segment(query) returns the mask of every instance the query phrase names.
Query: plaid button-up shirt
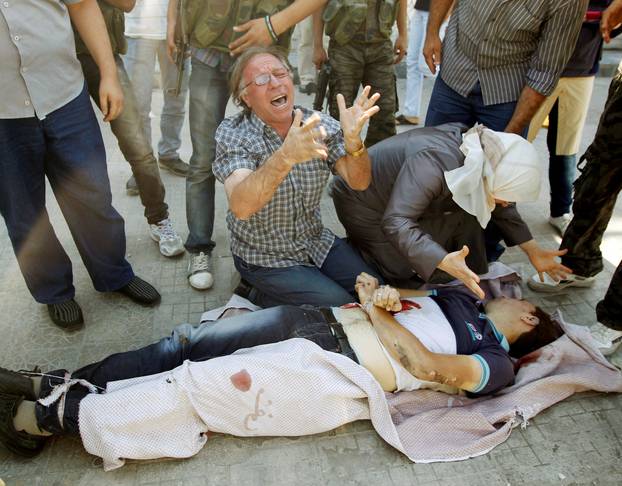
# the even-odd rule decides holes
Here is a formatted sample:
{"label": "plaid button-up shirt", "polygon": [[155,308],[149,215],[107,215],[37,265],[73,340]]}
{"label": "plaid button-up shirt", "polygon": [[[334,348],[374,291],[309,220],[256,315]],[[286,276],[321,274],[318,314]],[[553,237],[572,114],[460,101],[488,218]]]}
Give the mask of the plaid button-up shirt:
{"label": "plaid button-up shirt", "polygon": [[466,98],[479,80],[485,105],[516,101],[525,85],[546,96],[552,92],[574,48],[589,0],[457,0],[447,28],[442,50],[441,67],[441,77],[446,84]]}
{"label": "plaid button-up shirt", "polygon": [[[314,159],[295,165],[278,187],[269,203],[247,220],[239,220],[228,210],[227,222],[231,237],[231,252],[252,265],[268,267],[287,267],[297,265],[321,267],[334,241],[335,235],[322,224],[320,210],[321,195],[337,160],[346,155],[342,131],[338,122],[330,116],[320,113],[321,123],[328,133],[325,142],[329,153],[328,160]],[[216,156],[213,166],[213,171],[217,179],[223,183],[235,170],[242,169],[256,170],[265,163],[282,144],[282,140],[276,132],[252,113],[250,116],[241,113],[223,120],[216,133]],[[302,110],[304,120],[312,115],[314,111],[301,107],[296,107]]]}

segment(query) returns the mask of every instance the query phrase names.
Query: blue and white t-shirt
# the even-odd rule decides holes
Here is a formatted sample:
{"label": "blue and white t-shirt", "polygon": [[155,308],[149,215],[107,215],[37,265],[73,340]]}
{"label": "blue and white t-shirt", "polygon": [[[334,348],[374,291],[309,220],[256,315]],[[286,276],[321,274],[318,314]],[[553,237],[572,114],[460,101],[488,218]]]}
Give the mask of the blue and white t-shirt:
{"label": "blue and white t-shirt", "polygon": [[[482,378],[478,386],[470,395],[484,395],[492,393],[513,383],[515,374],[513,362],[508,353],[509,347],[507,340],[481,310],[481,306],[475,298],[465,293],[441,289],[433,292],[432,296],[406,299],[418,304],[412,308],[395,314],[396,320],[419,339],[429,350],[436,353],[469,355],[477,359],[482,368]],[[413,377],[397,362],[390,359],[396,373],[398,390],[411,390],[421,388],[422,382]]]}

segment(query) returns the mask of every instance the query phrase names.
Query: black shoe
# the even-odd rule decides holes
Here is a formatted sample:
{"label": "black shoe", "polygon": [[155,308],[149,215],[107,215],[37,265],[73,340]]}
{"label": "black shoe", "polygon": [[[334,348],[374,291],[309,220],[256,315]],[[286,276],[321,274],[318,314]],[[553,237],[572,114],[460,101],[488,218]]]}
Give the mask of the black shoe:
{"label": "black shoe", "polygon": [[169,159],[159,158],[159,166],[167,170],[176,175],[184,177],[188,176],[189,170],[189,165],[183,161],[178,157]]}
{"label": "black shoe", "polygon": [[239,285],[234,289],[233,293],[248,300],[249,300],[249,296],[252,289],[252,287],[250,283],[243,279],[241,279]]}
{"label": "black shoe", "polygon": [[148,306],[153,306],[159,303],[162,298],[156,289],[152,285],[138,277],[134,276],[130,282],[116,291],[125,295],[135,302]]}
{"label": "black shoe", "polygon": [[19,405],[23,401],[23,397],[0,393],[0,443],[7,449],[17,455],[29,458],[35,457],[43,450],[46,441],[46,437],[28,434],[22,431],[17,431],[14,426],[13,421]]}
{"label": "black shoe", "polygon": [[127,180],[126,185],[126,193],[131,196],[138,196],[139,194],[139,190],[134,176],[133,175]]}
{"label": "black shoe", "polygon": [[84,324],[83,314],[79,305],[74,299],[60,303],[52,304],[47,304],[49,316],[57,326],[67,331],[74,331],[82,328]]}
{"label": "black shoe", "polygon": [[25,397],[27,400],[36,401],[38,397],[35,396],[34,387],[32,379],[22,373],[6,369],[0,367],[0,394],[7,394]]}

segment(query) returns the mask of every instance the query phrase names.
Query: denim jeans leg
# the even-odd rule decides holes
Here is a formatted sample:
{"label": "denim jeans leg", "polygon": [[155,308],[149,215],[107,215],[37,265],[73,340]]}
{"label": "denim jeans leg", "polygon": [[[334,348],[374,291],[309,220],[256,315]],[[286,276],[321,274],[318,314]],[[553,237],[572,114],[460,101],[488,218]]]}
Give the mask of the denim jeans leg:
{"label": "denim jeans leg", "polygon": [[[145,208],[144,214],[149,224],[154,224],[168,217],[168,207],[165,201],[165,189],[160,177],[159,169],[149,141],[146,136],[132,87],[120,56],[115,55],[115,60],[117,67],[117,72],[124,96],[124,108],[121,114],[110,123],[112,131],[117,139],[121,152],[130,165],[136,180],[142,204]],[[91,96],[99,106],[99,71],[92,57],[88,55],[80,55],[79,57]]]}
{"label": "denim jeans leg", "polygon": [[[514,112],[516,105],[516,101],[489,105],[484,104],[483,96],[479,81],[469,95],[473,105],[476,122],[481,123],[491,130],[500,131],[504,131]],[[528,126],[523,131],[522,136],[527,137]]]}
{"label": "denim jeans leg", "polygon": [[576,154],[568,155],[556,155],[556,149],[558,130],[558,110],[559,102],[557,101],[553,106],[549,114],[549,127],[547,135],[547,145],[549,152],[549,160],[550,204],[550,213],[551,217],[558,217],[570,212],[572,201],[572,187],[575,176],[576,158]]}
{"label": "denim jeans leg", "polygon": [[351,295],[353,300],[356,300],[356,295],[355,286],[357,277],[362,271],[377,278],[380,284],[384,284],[384,281],[378,270],[365,262],[357,250],[349,244],[347,240],[336,237],[329,253],[320,269],[322,273],[338,284],[343,288]]}
{"label": "denim jeans leg", "polygon": [[282,268],[261,267],[247,263],[234,254],[234,265],[244,279],[251,284],[254,288],[249,297],[255,304],[265,308],[284,304],[301,305],[305,304],[319,306],[338,306],[356,300],[350,293],[336,282],[322,273],[317,267],[299,265]]}
{"label": "denim jeans leg", "polygon": [[190,80],[189,120],[193,152],[190,161],[190,169],[186,181],[186,208],[189,234],[185,244],[187,250],[192,253],[197,253],[202,251],[211,252],[215,245],[212,239],[215,207],[215,177],[212,171],[212,166],[215,155],[215,133],[224,116],[229,94],[226,73],[193,59]]}
{"label": "denim jeans leg", "polygon": [[86,366],[72,373],[72,377],[84,379],[97,386],[105,387],[109,381],[119,380],[154,374],[174,369],[186,360],[203,361],[222,356],[229,355],[240,349],[271,343],[279,342],[300,334],[296,329],[318,322],[326,322],[321,313],[313,309],[307,309],[296,306],[279,306],[195,326],[184,324],[176,327],[170,335],[155,343],[139,349],[111,355],[101,361]]}
{"label": "denim jeans leg", "polygon": [[131,266],[125,259],[126,242],[123,219],[113,207],[106,162],[105,149],[99,126],[85,89],[77,98],[47,117],[42,121],[47,142],[46,165],[46,174],[71,233],[96,290],[101,291],[114,291],[126,285],[134,276]]}
{"label": "denim jeans leg", "polygon": [[425,121],[425,126],[436,126],[447,123],[454,122],[461,122],[471,127],[476,121],[471,101],[469,97],[464,97],[449,87],[442,79],[439,74],[435,81]]}
{"label": "denim jeans leg", "polygon": [[150,39],[131,38],[127,38],[128,45],[128,49],[127,53],[124,57],[124,62],[134,93],[138,111],[142,121],[147,139],[151,145],[152,140],[151,135],[151,120],[150,116],[153,90],[153,79],[155,71],[155,67],[157,44],[158,41]]}
{"label": "denim jeans leg", "polygon": [[157,53],[161,74],[161,83],[164,101],[160,120],[161,138],[158,144],[158,154],[160,158],[169,159],[179,157],[179,151],[181,144],[181,132],[183,125],[186,111],[185,107],[188,93],[190,70],[190,60],[186,58],[179,95],[175,95],[178,77],[178,70],[175,64],[168,58],[165,40],[157,41]]}
{"label": "denim jeans leg", "polygon": [[57,238],[51,225],[45,206],[45,156],[47,148],[44,132],[40,121],[33,117],[25,119],[0,119],[0,211],[5,221],[9,236],[23,276],[29,290],[36,301],[45,304],[62,302],[74,298],[75,292],[72,282],[72,269],[71,262]]}

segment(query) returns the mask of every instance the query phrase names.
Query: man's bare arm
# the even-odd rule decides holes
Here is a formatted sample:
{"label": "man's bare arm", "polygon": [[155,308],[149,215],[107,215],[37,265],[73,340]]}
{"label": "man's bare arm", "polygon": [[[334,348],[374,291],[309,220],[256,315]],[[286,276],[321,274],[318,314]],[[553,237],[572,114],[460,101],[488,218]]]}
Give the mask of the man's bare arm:
{"label": "man's bare arm", "polygon": [[408,44],[408,17],[407,13],[408,5],[407,0],[399,0],[396,24],[397,24],[398,36],[394,44],[394,63],[397,64],[402,61],[407,52]]}
{"label": "man's bare arm", "polygon": [[281,152],[277,150],[265,163],[255,171],[247,169],[239,169],[233,172],[225,181],[224,185],[229,204],[229,208],[236,218],[246,220],[264,207],[272,198],[277,188],[289,173],[292,167],[284,158]]}
{"label": "man's bare arm", "polygon": [[106,26],[100,9],[95,0],[83,0],[82,2],[66,5],[72,22],[100,70],[100,83],[99,92],[100,108],[104,116],[104,121],[110,121],[116,118],[123,110],[123,94],[118,80],[116,67]]}
{"label": "man's bare arm", "polygon": [[[273,28],[277,36],[278,36],[326,4],[327,0],[295,0],[291,5],[269,17]],[[266,46],[271,45],[273,41],[263,18],[255,19],[233,28],[237,32],[244,32],[246,33],[232,43],[228,45],[232,55],[237,56],[250,47],[255,46]]]}
{"label": "man's bare arm", "polygon": [[118,8],[127,13],[131,11],[132,11],[135,6],[136,2],[136,0],[104,0],[105,2],[114,7]]}
{"label": "man's bare arm", "polygon": [[379,338],[392,357],[414,376],[419,379],[453,386],[469,391],[475,391],[480,383],[483,371],[479,362],[473,357],[466,355],[450,355],[431,352],[425,347],[417,337],[401,326],[389,312],[377,306],[367,306],[370,319]]}
{"label": "man's bare arm", "polygon": [[504,131],[510,133],[522,134],[523,130],[528,126],[535,113],[547,97],[526,85],[521,92],[513,114]]}
{"label": "man's bare arm", "polygon": [[245,220],[263,208],[272,198],[277,188],[295,164],[304,162],[317,158],[328,159],[328,150],[322,141],[326,136],[326,132],[321,123],[320,115],[315,113],[302,123],[302,110],[296,109],[293,122],[281,147],[272,154],[263,165],[256,170],[244,169],[238,169],[228,176],[224,183],[230,209],[237,218]]}
{"label": "man's bare arm", "polygon": [[436,73],[436,66],[441,63],[441,49],[442,43],[440,37],[440,28],[450,11],[454,0],[435,0],[430,3],[430,7],[425,40],[423,50],[423,54],[427,64],[432,73]]}

